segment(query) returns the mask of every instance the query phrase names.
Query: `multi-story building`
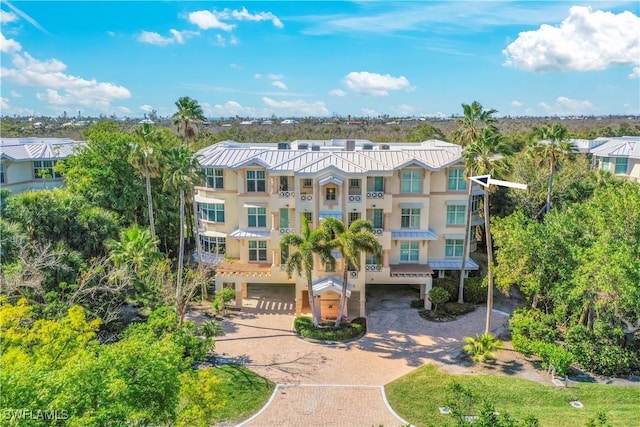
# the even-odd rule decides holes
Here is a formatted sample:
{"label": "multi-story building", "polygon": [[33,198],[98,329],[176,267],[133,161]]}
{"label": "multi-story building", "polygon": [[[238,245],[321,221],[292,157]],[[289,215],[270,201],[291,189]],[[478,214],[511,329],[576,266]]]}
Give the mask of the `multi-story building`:
{"label": "multi-story building", "polygon": [[60,187],[64,185],[62,176],[53,169],[57,161],[76,153],[86,143],[64,138],[50,138],[29,137],[25,138],[0,138],[0,188],[8,189],[15,193],[29,190]]}
{"label": "multi-story building", "polygon": [[640,137],[601,137],[594,140],[590,141],[593,146],[589,151],[592,156],[593,163],[595,168],[610,172],[616,176],[628,179],[636,182],[640,182]]}
{"label": "multi-story building", "polygon": [[[216,263],[216,287],[234,286],[239,303],[254,288],[268,284],[295,287],[295,313],[308,312],[307,282],[295,274],[290,279],[282,268],[287,255],[280,248],[281,235],[300,232],[301,217],[305,216],[313,229],[325,218],[334,216],[347,224],[362,217],[371,221],[382,248],[382,260],[378,263],[373,255],[363,253],[360,271],[348,271],[349,314],[365,316],[366,286],[372,284],[411,284],[419,286],[423,297],[431,288],[433,274],[443,275],[452,270],[461,270],[466,209],[469,199],[461,157],[461,146],[435,140],[418,143],[375,143],[365,140],[300,140],[289,143],[255,144],[224,141],[200,150],[198,156],[207,180],[195,192],[199,221],[199,233],[203,251],[203,260]],[[348,268],[338,259],[335,271],[328,271],[316,256],[313,275],[313,288],[323,317],[336,317],[343,269]],[[482,189],[472,197],[472,226],[482,223],[477,213]],[[468,257],[465,270],[478,270],[478,265]],[[476,249],[472,238],[471,251]]]}

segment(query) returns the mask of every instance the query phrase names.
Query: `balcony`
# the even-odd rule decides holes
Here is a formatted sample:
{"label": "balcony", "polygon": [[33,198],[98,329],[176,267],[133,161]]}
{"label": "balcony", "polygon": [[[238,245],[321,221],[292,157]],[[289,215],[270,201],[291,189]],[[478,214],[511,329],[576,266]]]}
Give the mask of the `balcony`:
{"label": "balcony", "polygon": [[300,197],[300,201],[303,202],[311,202],[313,199],[313,194],[301,194]]}
{"label": "balcony", "polygon": [[287,227],[288,228],[282,227],[280,228],[279,229],[279,233],[282,235],[289,234],[293,234],[296,232],[295,228]]}
{"label": "balcony", "polygon": [[367,199],[383,199],[384,197],[384,191],[367,191],[366,195]]}
{"label": "balcony", "polygon": [[296,198],[295,197],[295,191],[282,190],[278,192],[278,194],[279,198],[284,199]]}
{"label": "balcony", "polygon": [[351,203],[360,203],[362,200],[362,198],[361,194],[356,194],[358,195],[348,195],[348,202]]}
{"label": "balcony", "polygon": [[357,279],[359,274],[359,272],[355,270],[349,270],[349,278],[353,279]]}
{"label": "balcony", "polygon": [[382,265],[378,264],[366,264],[365,267],[365,271],[368,272],[378,272],[382,271]]}
{"label": "balcony", "polygon": [[378,235],[379,236],[383,234],[384,230],[383,228],[375,228],[375,225],[372,231],[374,235]]}

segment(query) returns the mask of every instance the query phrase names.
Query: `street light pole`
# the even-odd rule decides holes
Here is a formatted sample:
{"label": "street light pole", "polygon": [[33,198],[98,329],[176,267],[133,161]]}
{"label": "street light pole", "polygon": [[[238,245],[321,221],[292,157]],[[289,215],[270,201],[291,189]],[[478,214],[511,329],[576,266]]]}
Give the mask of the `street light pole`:
{"label": "street light pole", "polygon": [[487,249],[487,275],[488,281],[487,304],[487,308],[485,330],[485,334],[489,334],[492,313],[493,301],[493,271],[492,267],[493,261],[492,240],[490,232],[489,209],[489,188],[492,184],[500,186],[521,189],[527,189],[527,185],[513,182],[493,179],[488,175],[469,177],[470,182],[476,182],[484,187],[484,207],[485,237]]}

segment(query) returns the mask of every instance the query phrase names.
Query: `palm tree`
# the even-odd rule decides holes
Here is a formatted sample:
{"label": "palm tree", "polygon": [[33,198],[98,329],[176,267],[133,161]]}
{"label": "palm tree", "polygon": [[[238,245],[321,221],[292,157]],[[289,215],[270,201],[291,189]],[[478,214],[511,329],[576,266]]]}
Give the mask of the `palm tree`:
{"label": "palm tree", "polygon": [[173,189],[179,192],[180,235],[179,240],[178,267],[176,282],[176,299],[180,298],[184,260],[185,232],[185,208],[186,202],[192,195],[194,186],[203,179],[202,173],[199,165],[197,159],[189,148],[184,146],[170,148],[166,154],[167,167],[164,178],[164,184],[165,188]]}
{"label": "palm tree", "polygon": [[147,270],[152,265],[154,260],[162,256],[156,249],[156,238],[151,236],[149,230],[139,228],[136,224],[130,227],[121,231],[118,241],[114,240],[109,240],[105,243],[110,250],[109,258],[116,267],[128,266],[136,273],[140,274]]}
{"label": "palm tree", "polygon": [[496,119],[492,116],[498,111],[494,109],[485,110],[478,101],[474,101],[470,104],[462,104],[463,110],[463,117],[456,119],[456,121],[459,126],[452,134],[453,141],[464,146],[472,144],[481,137],[484,128],[488,128],[495,133],[497,133],[497,129],[495,125]]}
{"label": "palm tree", "polygon": [[156,178],[160,176],[161,172],[161,166],[156,150],[160,147],[157,143],[157,134],[150,124],[144,123],[141,128],[136,129],[134,133],[138,139],[138,143],[133,143],[129,159],[130,163],[138,175],[142,176],[145,180],[149,219],[151,236],[154,241],[156,237],[151,185],[151,178]]}
{"label": "palm tree", "polygon": [[538,137],[538,142],[528,150],[530,154],[539,160],[541,165],[548,162],[550,172],[548,181],[547,192],[547,196],[545,208],[546,213],[550,213],[551,205],[552,190],[555,172],[559,170],[562,162],[565,160],[573,160],[578,150],[576,146],[568,140],[567,136],[568,132],[565,126],[556,123],[551,126],[545,126],[534,129],[534,135]]}
{"label": "palm tree", "polygon": [[348,229],[343,222],[335,218],[327,218],[322,221],[322,226],[333,239],[328,243],[332,248],[337,249],[341,252],[343,260],[343,282],[340,296],[339,309],[335,327],[339,327],[346,309],[346,298],[348,278],[348,266],[353,265],[356,270],[360,270],[361,253],[363,252],[374,254],[379,258],[380,244],[373,232],[373,225],[371,221],[360,219],[352,222]]}
{"label": "palm tree", "polygon": [[280,247],[282,251],[288,251],[290,247],[296,248],[295,252],[289,254],[285,262],[285,271],[290,279],[294,271],[301,277],[306,278],[309,303],[312,313],[314,326],[318,327],[320,320],[320,314],[316,308],[312,282],[312,274],[314,267],[314,254],[319,255],[322,263],[335,264],[335,260],[331,254],[331,247],[327,244],[330,238],[325,229],[319,228],[311,231],[309,224],[306,217],[302,216],[301,234],[285,234],[280,241]]}
{"label": "palm tree", "polygon": [[178,99],[175,103],[178,111],[173,116],[174,124],[179,132],[183,135],[186,141],[190,142],[196,137],[196,129],[195,125],[206,120],[203,110],[199,103],[195,100],[187,96]]}
{"label": "palm tree", "polygon": [[[511,153],[511,149],[501,134],[495,132],[490,128],[485,128],[478,139],[472,144],[467,146],[463,154],[463,159],[465,163],[465,173],[467,177],[482,175],[500,176],[508,171],[509,165],[507,158]],[[487,271],[488,281],[487,314],[485,333],[489,332],[493,299],[493,251],[490,230],[489,207],[489,188],[485,188],[483,206],[484,214],[485,236],[487,252]],[[464,271],[467,256],[465,247],[463,251],[460,292],[462,296]],[[469,239],[467,234],[465,241]]]}

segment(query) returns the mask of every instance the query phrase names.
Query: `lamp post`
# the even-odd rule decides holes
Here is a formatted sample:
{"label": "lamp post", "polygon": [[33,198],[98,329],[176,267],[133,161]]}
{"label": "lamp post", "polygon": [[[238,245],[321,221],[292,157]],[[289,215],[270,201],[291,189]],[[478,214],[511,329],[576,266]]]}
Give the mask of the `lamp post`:
{"label": "lamp post", "polygon": [[[487,275],[488,279],[487,308],[485,334],[489,333],[493,300],[493,273],[492,266],[493,262],[492,241],[490,232],[489,209],[489,187],[493,185],[527,190],[527,185],[513,182],[494,179],[489,175],[482,175],[469,177],[470,182],[469,195],[469,202],[468,209],[471,210],[472,186],[474,182],[484,187],[484,216],[487,253]],[[470,216],[470,211],[466,219],[464,247],[463,248],[463,257],[460,284],[461,289],[463,288],[464,274],[464,270],[466,262],[466,252],[469,246]]]}

